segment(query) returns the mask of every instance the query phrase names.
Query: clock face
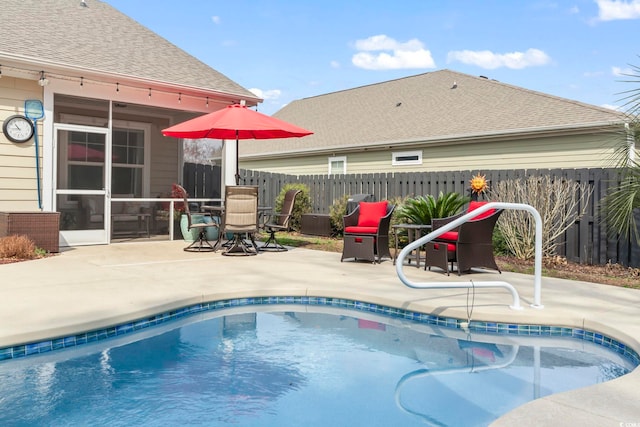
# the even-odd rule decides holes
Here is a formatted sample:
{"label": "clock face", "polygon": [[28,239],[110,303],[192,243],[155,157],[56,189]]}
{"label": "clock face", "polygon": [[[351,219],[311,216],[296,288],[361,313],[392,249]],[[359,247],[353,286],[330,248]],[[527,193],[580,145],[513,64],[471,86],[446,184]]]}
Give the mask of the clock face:
{"label": "clock face", "polygon": [[18,143],[25,142],[32,138],[34,131],[34,127],[31,121],[23,115],[15,115],[7,118],[3,124],[3,133],[10,141]]}

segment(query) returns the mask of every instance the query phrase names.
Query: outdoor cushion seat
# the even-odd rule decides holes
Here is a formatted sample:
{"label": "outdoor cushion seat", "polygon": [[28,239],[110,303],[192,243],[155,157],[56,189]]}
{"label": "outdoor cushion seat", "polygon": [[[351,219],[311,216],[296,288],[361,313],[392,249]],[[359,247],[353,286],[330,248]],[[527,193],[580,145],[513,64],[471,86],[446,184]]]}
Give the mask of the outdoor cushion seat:
{"label": "outdoor cushion seat", "polygon": [[386,201],[376,202],[363,202],[359,203],[358,207],[351,213],[343,217],[344,233],[343,251],[341,261],[345,259],[352,258],[356,260],[366,260],[372,262],[381,262],[382,257],[386,257],[391,258],[389,247],[389,232],[391,217],[395,206]]}
{"label": "outdoor cushion seat", "polygon": [[[442,268],[444,256],[440,257],[438,243],[447,244],[447,258],[453,269],[453,261],[457,264],[458,275],[475,267],[491,268],[501,272],[495,261],[493,250],[492,236],[495,225],[503,210],[491,209],[474,217],[470,220],[462,224],[455,229],[444,233],[433,240],[434,246],[430,247],[432,260],[429,260],[429,252],[427,252],[427,260],[425,267],[437,266],[446,270],[448,275],[448,268]],[[445,218],[432,218],[432,230],[436,230],[467,213],[478,208],[489,202],[481,201],[472,201],[465,212]]]}

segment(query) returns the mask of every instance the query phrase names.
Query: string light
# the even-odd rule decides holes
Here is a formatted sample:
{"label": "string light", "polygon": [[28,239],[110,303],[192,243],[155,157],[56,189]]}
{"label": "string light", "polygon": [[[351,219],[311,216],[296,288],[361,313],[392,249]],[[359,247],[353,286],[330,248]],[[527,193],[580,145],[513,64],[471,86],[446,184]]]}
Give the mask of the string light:
{"label": "string light", "polygon": [[[48,73],[43,70],[37,70],[26,68],[9,66],[5,65],[0,65],[0,78],[3,78],[3,71],[10,70],[14,70],[30,76],[29,78],[37,77],[37,83],[41,86],[47,86],[50,82],[50,78],[62,81],[67,81],[77,83],[83,88],[85,79],[83,76],[73,76],[69,75]],[[129,85],[125,83],[122,87],[142,91],[147,90],[149,101],[151,98],[153,88],[141,86]],[[98,85],[109,86],[114,84],[106,81],[94,80],[90,78],[86,81],[92,85]],[[206,108],[210,108],[209,96],[203,96],[185,94],[194,99],[199,99],[205,97],[205,104]],[[168,90],[164,91],[159,89],[155,89],[158,93],[175,96],[175,92]],[[116,94],[120,92],[120,82],[116,82],[115,87]],[[178,100],[181,104],[182,92],[178,92]]]}
{"label": "string light", "polygon": [[38,82],[39,85],[41,86],[45,86],[50,82],[45,77],[44,71],[40,71],[40,78]]}

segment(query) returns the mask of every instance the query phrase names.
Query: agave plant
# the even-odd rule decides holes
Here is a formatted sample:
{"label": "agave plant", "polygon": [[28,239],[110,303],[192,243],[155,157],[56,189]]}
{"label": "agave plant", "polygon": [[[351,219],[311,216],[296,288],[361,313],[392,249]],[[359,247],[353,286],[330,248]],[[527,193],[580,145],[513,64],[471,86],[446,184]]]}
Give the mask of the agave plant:
{"label": "agave plant", "polygon": [[464,205],[469,202],[469,198],[454,192],[444,194],[440,192],[437,200],[433,195],[421,196],[406,199],[403,205],[399,210],[398,217],[404,222],[416,224],[430,224],[432,218],[442,218],[453,215],[459,212]]}

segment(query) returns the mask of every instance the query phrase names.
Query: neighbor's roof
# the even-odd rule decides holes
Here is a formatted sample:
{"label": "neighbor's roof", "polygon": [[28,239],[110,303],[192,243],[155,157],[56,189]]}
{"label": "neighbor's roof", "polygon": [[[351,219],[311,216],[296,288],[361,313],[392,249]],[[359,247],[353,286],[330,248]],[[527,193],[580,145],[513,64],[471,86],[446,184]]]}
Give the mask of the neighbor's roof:
{"label": "neighbor's roof", "polygon": [[294,101],[273,115],[315,133],[300,139],[263,140],[258,144],[242,144],[240,151],[241,156],[258,156],[300,152],[336,150],[369,146],[392,147],[396,144],[445,142],[455,140],[471,140],[488,137],[524,135],[539,132],[553,132],[576,131],[581,128],[604,126],[623,121],[624,115],[615,111],[502,83],[482,77],[477,77],[449,70],[441,70]]}
{"label": "neighbor's roof", "polygon": [[0,57],[50,64],[72,69],[90,70],[164,83],[182,85],[194,88],[237,95],[250,99],[259,99],[254,94],[109,5],[99,0],[86,0],[83,7],[81,0],[2,0],[0,8]]}

